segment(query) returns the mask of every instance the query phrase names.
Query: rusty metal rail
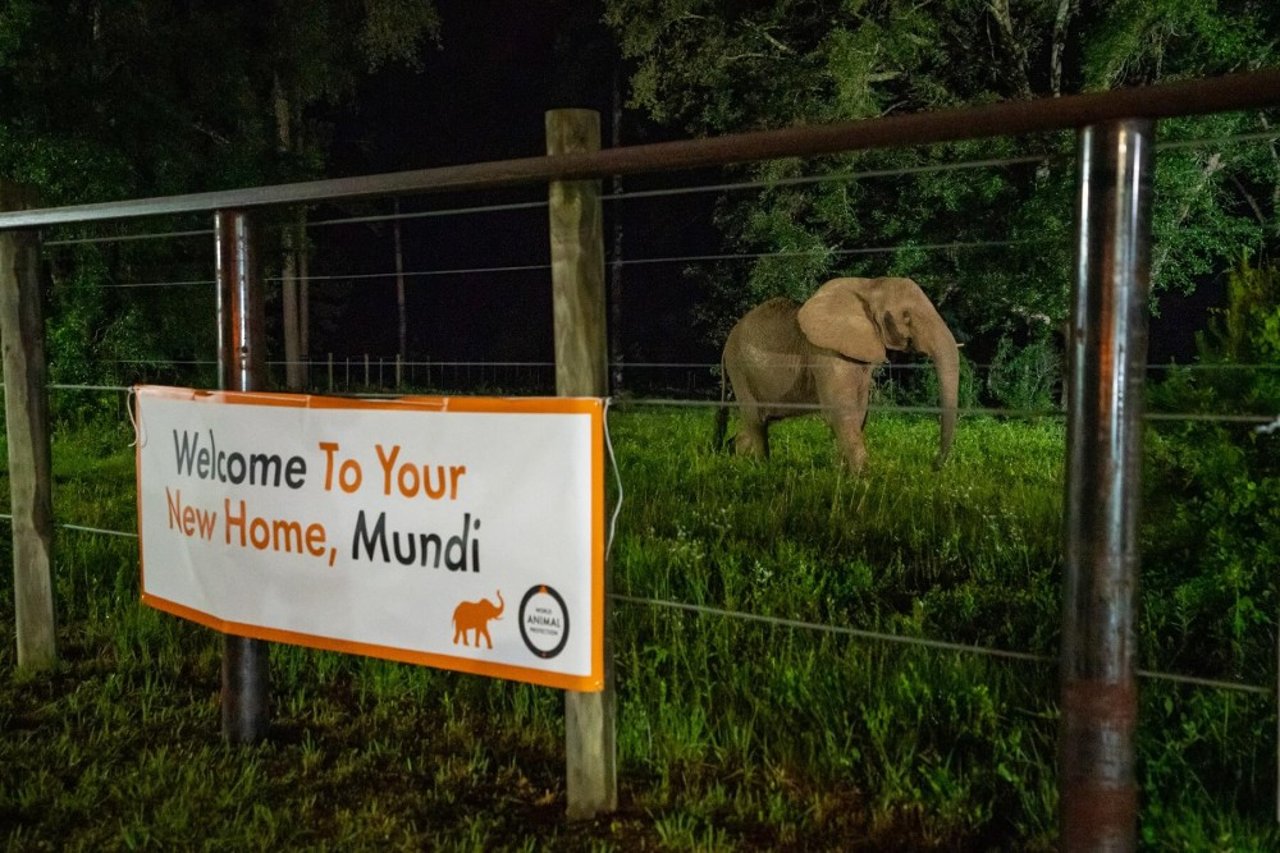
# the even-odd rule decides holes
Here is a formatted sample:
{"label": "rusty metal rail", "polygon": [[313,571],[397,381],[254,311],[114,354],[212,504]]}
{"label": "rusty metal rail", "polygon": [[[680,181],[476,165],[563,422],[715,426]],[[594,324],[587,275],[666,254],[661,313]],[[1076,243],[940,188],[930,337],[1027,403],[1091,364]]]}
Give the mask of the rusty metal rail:
{"label": "rusty metal rail", "polygon": [[797,127],[700,139],[607,149],[598,152],[537,157],[423,169],[393,173],[156,198],[0,213],[0,231],[67,224],[405,194],[492,189],[558,180],[596,179],[619,175],[707,167],[786,157],[814,156],[848,151],[941,143],[991,137],[1071,130],[1121,119],[1156,119],[1280,105],[1280,69],[1097,93],[1008,102],[829,125]]}

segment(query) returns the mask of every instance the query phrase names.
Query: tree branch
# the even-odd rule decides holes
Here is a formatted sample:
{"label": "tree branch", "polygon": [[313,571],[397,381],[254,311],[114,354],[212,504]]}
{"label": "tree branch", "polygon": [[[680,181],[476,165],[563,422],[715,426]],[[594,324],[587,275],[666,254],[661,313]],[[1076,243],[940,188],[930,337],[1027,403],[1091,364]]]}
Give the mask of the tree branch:
{"label": "tree branch", "polygon": [[[1194,199],[1206,188],[1214,175],[1225,167],[1221,153],[1217,152],[1210,156],[1194,188],[1187,196],[1174,223],[1175,228],[1180,227],[1189,217]],[[1150,267],[1150,278],[1153,283],[1158,281],[1160,271],[1168,259],[1170,251],[1171,241],[1164,241],[1160,247]]]}
{"label": "tree branch", "polygon": [[1015,32],[1008,0],[990,0],[989,7],[999,26],[1008,50],[1014,61],[1017,77],[1014,83],[1021,97],[1029,99],[1033,94],[1029,79],[1027,53],[1024,46],[1019,43]]}
{"label": "tree branch", "polygon": [[1060,0],[1055,19],[1051,52],[1050,85],[1052,96],[1058,98],[1061,94],[1061,89],[1063,57],[1067,35],[1067,28],[1071,16],[1076,9],[1078,0]]}

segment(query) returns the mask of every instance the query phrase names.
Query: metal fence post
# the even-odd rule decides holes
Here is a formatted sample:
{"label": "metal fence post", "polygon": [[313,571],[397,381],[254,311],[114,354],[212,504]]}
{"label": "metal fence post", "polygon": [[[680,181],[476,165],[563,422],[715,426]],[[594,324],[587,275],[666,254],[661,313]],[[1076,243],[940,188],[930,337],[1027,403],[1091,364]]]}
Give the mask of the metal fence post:
{"label": "metal fence post", "polygon": [[1080,132],[1076,262],[1071,328],[1066,505],[1066,565],[1062,656],[1061,785],[1061,841],[1065,850],[1132,850],[1136,847],[1138,799],[1134,768],[1134,735],[1137,713],[1134,612],[1139,563],[1138,520],[1141,491],[1143,380],[1146,360],[1153,121],[1129,119],[1086,127]]}
{"label": "metal fence post", "polygon": [[[606,396],[608,388],[604,274],[603,216],[598,181],[552,181],[549,194],[557,394],[564,396]],[[589,819],[617,808],[616,759],[616,703],[606,597],[604,638],[605,686],[601,693],[566,692],[566,729],[567,813],[570,820]],[[600,114],[587,110],[556,110],[546,113],[547,151],[552,155],[600,149]],[[609,572],[606,566],[606,596]]]}
{"label": "metal fence post", "polygon": [[[52,583],[53,519],[51,489],[51,460],[42,283],[40,273],[38,234],[34,231],[0,232],[0,341],[3,345],[4,398],[12,523],[15,624],[18,666],[41,670],[56,663],[56,625]],[[24,209],[27,191],[0,180],[0,211]]]}
{"label": "metal fence post", "polygon": [[[241,210],[222,210],[215,214],[219,378],[221,388],[237,391],[261,390],[265,383],[265,342],[262,294],[257,272],[248,216]],[[254,743],[266,738],[270,721],[269,706],[270,681],[267,642],[229,634],[224,636],[222,668],[222,734],[230,743]]]}

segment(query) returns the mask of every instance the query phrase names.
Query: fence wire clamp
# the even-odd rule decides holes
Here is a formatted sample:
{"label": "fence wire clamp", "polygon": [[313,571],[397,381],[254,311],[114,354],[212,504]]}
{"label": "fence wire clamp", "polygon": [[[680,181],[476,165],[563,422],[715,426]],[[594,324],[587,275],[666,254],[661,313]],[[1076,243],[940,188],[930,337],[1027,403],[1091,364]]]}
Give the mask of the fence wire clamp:
{"label": "fence wire clamp", "polygon": [[1269,423],[1255,427],[1255,432],[1259,434],[1270,434],[1280,430],[1280,414],[1275,419]]}
{"label": "fence wire clamp", "polygon": [[604,397],[603,402],[603,413],[602,420],[604,432],[604,438],[610,465],[613,471],[618,492],[617,501],[610,520],[607,536],[605,558],[609,557],[615,537],[617,523],[624,498],[623,484],[614,449],[609,428],[609,411],[614,402],[614,397]]}
{"label": "fence wire clamp", "polygon": [[141,430],[141,423],[137,416],[135,409],[138,400],[137,389],[137,385],[129,387],[127,391],[126,406],[131,425],[133,429],[134,439],[128,446],[131,447],[138,447],[145,446]]}

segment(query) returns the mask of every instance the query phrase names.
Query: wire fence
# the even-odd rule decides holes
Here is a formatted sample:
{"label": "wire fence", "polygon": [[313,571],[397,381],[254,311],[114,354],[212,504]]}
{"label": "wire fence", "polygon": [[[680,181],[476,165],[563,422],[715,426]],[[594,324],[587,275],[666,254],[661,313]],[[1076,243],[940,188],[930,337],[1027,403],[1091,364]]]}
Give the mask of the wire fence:
{"label": "wire fence", "polygon": [[[305,390],[365,396],[417,393],[553,394],[555,390],[555,362],[535,359],[433,359],[400,355],[347,355],[272,361],[268,365],[276,385],[284,386],[282,374],[292,365],[303,368]],[[608,595],[614,604],[921,649],[1037,665],[1056,665],[1054,655],[839,625],[620,592]],[[738,404],[723,398],[719,363],[697,360],[637,358],[610,361],[610,374],[623,380],[614,390],[617,410],[669,408],[713,411]],[[1064,164],[1065,157],[1051,153],[769,179],[733,181],[608,193],[601,199],[613,204],[918,176]],[[829,260],[900,254],[906,252],[951,253],[1046,245],[1065,247],[1065,239],[1051,235],[1026,239],[937,241],[809,250],[734,252],[673,252],[638,256],[615,253],[604,260],[616,268],[649,268],[664,265],[736,263],[770,260]],[[540,274],[550,271],[550,263],[499,263],[367,271],[338,266],[340,259],[323,271],[307,273],[306,283],[363,285],[399,280]],[[158,376],[207,382],[217,365],[215,358],[102,359],[98,365],[128,379],[119,382],[53,383],[49,389],[71,393],[128,394],[132,383]],[[332,229],[546,211],[546,201],[514,201],[508,203],[392,213],[322,216],[304,222],[308,235],[331,233]],[[924,387],[932,364],[896,363],[879,368],[872,413],[936,417],[943,408],[919,402],[937,391]],[[988,388],[992,373],[1005,366],[986,361],[966,364],[976,377],[974,401],[957,408],[960,417],[1036,419],[1065,417],[1060,406],[982,405],[993,400]],[[1260,434],[1280,430],[1280,412],[1149,411],[1144,416],[1150,423],[1206,423],[1252,427]],[[1280,371],[1280,364],[1260,363],[1148,364],[1149,376],[1156,379],[1178,372],[1203,377]],[[1196,688],[1269,696],[1277,687],[1162,671],[1138,670],[1143,678]],[[211,229],[52,239],[43,245],[52,249],[152,240],[209,238]],[[214,288],[214,279],[186,277],[169,280],[114,281],[100,286],[125,291]],[[1280,131],[1206,139],[1162,142],[1158,147],[1171,150],[1280,139]],[[138,540],[137,532],[60,521],[59,529],[73,534]],[[840,412],[840,408],[812,403],[770,403],[777,411],[814,414]],[[1054,401],[1060,399],[1061,375],[1051,377],[1044,395]],[[299,278],[274,274],[263,279],[276,285]]]}
{"label": "wire fence", "polygon": [[[617,593],[611,593],[607,596],[613,603],[655,608],[777,627],[848,637],[868,641],[901,645],[944,652],[952,652],[1013,661],[1053,665],[1059,663],[1056,656],[933,639],[747,612],[691,603]],[[1275,690],[1266,686],[1166,672],[1137,669],[1137,675],[1147,679],[1210,689],[1270,696]],[[126,531],[72,523],[62,522],[57,525],[62,530],[84,534],[138,540],[140,535],[135,531]],[[12,523],[12,515],[0,512],[0,519]]]}
{"label": "wire fence", "polygon": [[[1068,154],[1046,153],[1019,156],[930,163],[911,166],[761,180],[745,180],[601,194],[601,201],[613,202],[744,191],[898,177],[908,177],[924,174],[1052,163],[1070,163]],[[341,225],[368,224],[532,210],[546,210],[546,200],[536,200],[431,210],[311,219],[306,222],[306,228],[322,228]],[[187,229],[84,237],[47,239],[42,245],[53,248],[81,245],[161,239],[177,239],[213,236],[213,229]],[[1279,140],[1280,131],[1265,130],[1182,140],[1162,140],[1156,144],[1156,151],[1180,150]]]}

